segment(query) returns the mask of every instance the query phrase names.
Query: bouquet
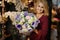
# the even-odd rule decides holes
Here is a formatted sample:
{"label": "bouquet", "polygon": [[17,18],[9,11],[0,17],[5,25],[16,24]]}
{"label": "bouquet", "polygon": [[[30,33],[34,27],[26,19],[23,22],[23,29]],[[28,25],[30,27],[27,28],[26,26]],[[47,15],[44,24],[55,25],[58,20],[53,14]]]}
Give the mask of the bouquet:
{"label": "bouquet", "polygon": [[21,12],[17,12],[17,15],[15,16],[15,20],[14,24],[15,26],[19,31],[19,33],[26,34],[32,32],[37,26],[40,22],[33,13],[28,13],[27,11],[23,11]]}

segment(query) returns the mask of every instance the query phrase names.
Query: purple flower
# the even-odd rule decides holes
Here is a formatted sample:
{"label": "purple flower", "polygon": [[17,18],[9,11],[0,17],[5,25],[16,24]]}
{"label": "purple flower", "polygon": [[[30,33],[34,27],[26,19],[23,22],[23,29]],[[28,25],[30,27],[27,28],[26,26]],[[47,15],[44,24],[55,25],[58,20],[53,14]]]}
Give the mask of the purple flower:
{"label": "purple flower", "polygon": [[26,26],[27,29],[27,23],[23,24]]}
{"label": "purple flower", "polygon": [[35,28],[36,24],[37,26],[36,22],[33,22],[31,26],[34,28]]}
{"label": "purple flower", "polygon": [[18,24],[15,26],[19,29],[22,29],[22,26]]}
{"label": "purple flower", "polygon": [[30,32],[31,30],[32,29],[27,30]]}
{"label": "purple flower", "polygon": [[24,16],[27,16],[28,14],[28,12],[26,10],[24,13]]}
{"label": "purple flower", "polygon": [[38,21],[37,19],[36,23],[40,23],[39,19]]}
{"label": "purple flower", "polygon": [[34,30],[37,26],[39,24],[37,23],[39,22],[34,21],[31,25]]}
{"label": "purple flower", "polygon": [[32,32],[34,30],[32,29],[28,29],[29,32]]}
{"label": "purple flower", "polygon": [[15,19],[19,21],[21,20],[21,18],[19,14],[18,14]]}
{"label": "purple flower", "polygon": [[34,25],[34,22],[31,24]]}
{"label": "purple flower", "polygon": [[16,19],[20,17],[19,13],[16,17]]}
{"label": "purple flower", "polygon": [[29,17],[30,16],[34,17],[34,14],[33,13],[29,13]]}

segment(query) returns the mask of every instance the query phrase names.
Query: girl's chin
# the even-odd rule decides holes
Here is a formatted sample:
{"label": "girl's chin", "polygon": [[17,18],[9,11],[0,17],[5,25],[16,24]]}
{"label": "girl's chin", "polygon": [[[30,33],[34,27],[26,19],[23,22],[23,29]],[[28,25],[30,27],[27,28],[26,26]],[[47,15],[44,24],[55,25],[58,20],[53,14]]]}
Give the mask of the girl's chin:
{"label": "girl's chin", "polygon": [[37,13],[43,13],[43,11],[37,11]]}

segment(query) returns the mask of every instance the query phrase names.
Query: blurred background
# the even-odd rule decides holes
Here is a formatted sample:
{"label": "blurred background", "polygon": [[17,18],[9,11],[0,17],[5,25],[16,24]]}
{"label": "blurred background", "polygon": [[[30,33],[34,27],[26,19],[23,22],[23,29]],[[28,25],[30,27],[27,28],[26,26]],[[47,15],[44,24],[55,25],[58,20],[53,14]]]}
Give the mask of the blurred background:
{"label": "blurred background", "polygon": [[[6,20],[5,20],[6,18],[3,18],[4,20],[2,20],[2,16],[1,15],[4,14],[6,12],[10,11],[10,12],[19,12],[23,10],[23,11],[26,11],[26,10],[30,12],[33,12],[33,7],[34,6],[33,3],[34,3],[34,0],[0,0],[0,40],[4,40],[4,35],[6,37],[7,36],[7,40],[9,38],[12,39],[13,38],[13,40],[19,40],[20,39],[21,40],[20,38],[20,36],[19,36],[20,34],[18,33],[18,30],[14,27],[14,25],[12,25],[12,23],[11,20],[9,19],[9,17],[7,18],[8,21],[7,22],[5,22]],[[49,32],[48,32],[47,40],[60,40],[60,0],[40,0],[40,1],[43,1],[43,3],[45,3],[46,4],[46,8],[47,10],[46,11],[48,11],[48,17],[49,17]],[[6,28],[7,28],[8,31],[6,31]],[[5,35],[7,33],[7,35]],[[4,24],[4,23],[6,23]],[[7,25],[5,26],[5,25]],[[6,26],[8,26],[6,27]],[[38,1],[39,1],[39,0]],[[2,21],[1,20],[2,20]],[[12,26],[13,26],[13,27]],[[6,32],[5,31],[6,31]],[[10,37],[9,37],[10,36]]]}

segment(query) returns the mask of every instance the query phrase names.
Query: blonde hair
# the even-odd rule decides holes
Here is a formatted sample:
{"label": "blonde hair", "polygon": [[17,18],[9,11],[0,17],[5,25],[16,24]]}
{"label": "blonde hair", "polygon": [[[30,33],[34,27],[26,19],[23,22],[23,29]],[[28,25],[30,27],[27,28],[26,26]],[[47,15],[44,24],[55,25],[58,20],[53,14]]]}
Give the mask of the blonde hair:
{"label": "blonde hair", "polygon": [[47,16],[49,15],[48,12],[49,14],[47,2],[46,0],[42,1],[44,0],[35,0],[34,3],[34,12],[36,13],[35,7],[40,3],[42,3],[44,8],[44,15],[48,15]]}

